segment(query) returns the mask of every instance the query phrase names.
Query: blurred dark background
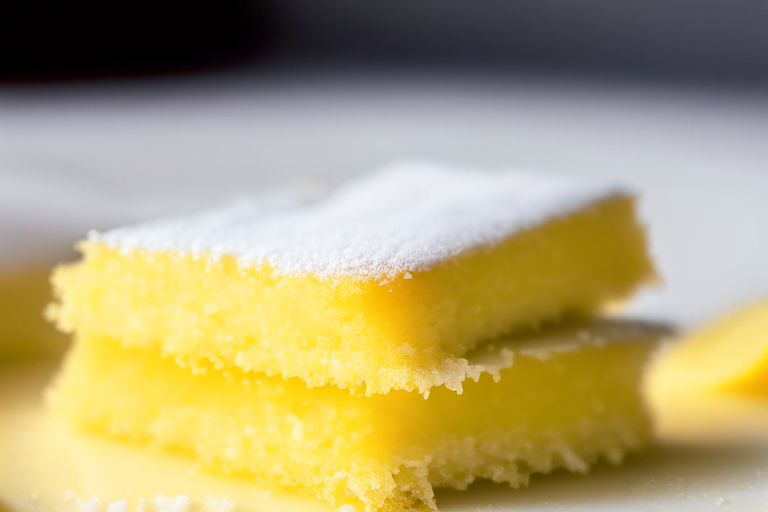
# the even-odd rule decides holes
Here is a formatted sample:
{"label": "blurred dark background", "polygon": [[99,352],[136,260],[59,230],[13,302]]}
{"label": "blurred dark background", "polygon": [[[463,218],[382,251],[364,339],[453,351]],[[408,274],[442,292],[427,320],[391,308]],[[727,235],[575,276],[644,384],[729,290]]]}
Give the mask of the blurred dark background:
{"label": "blurred dark background", "polygon": [[256,0],[233,2],[3,2],[0,6],[0,80],[9,84],[229,69],[292,68],[416,69],[485,72],[536,72],[603,76],[658,81],[675,81],[761,87],[768,84],[768,2],[761,0],[392,0],[380,1],[340,0]]}

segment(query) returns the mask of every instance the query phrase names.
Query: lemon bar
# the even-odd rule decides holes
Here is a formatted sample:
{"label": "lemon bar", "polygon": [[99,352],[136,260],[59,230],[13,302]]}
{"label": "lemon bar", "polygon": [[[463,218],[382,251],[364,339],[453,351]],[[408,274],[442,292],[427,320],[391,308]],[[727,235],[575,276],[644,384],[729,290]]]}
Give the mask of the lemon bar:
{"label": "lemon bar", "polygon": [[522,331],[567,317],[590,316],[630,295],[640,285],[656,278],[647,250],[645,231],[636,218],[633,196],[618,189],[529,172],[469,172],[427,164],[404,164],[387,168],[310,202],[287,198],[245,202],[212,212],[92,234],[79,247],[84,257],[80,263],[59,268],[53,279],[58,302],[48,311],[61,329],[89,338],[118,340],[122,345],[174,356],[178,363],[202,372],[211,365],[299,378],[313,386],[330,384],[368,395],[399,389],[427,394],[436,385],[459,391],[465,378],[478,376],[462,356],[484,339]]}
{"label": "lemon bar", "polygon": [[654,363],[649,376],[649,393],[660,400],[675,394],[706,392],[768,398],[768,300],[763,300],[723,317],[693,333],[664,351]]}
{"label": "lemon bar", "polygon": [[193,454],[201,463],[220,471],[247,476],[269,485],[298,488],[337,505],[351,504],[361,510],[434,510],[433,486],[464,488],[477,478],[487,478],[516,487],[527,484],[530,473],[546,473],[558,467],[582,473],[600,457],[615,463],[647,441],[649,425],[639,388],[644,364],[665,329],[632,322],[600,321],[588,325],[564,326],[532,336],[504,338],[475,348],[467,358],[483,372],[478,381],[467,381],[462,395],[439,386],[426,401],[418,392],[399,390],[371,396],[355,395],[331,385],[310,388],[297,378],[270,377],[233,368],[197,374],[147,350],[123,346],[108,338],[79,337],[50,396],[55,408],[80,427],[137,443]]}
{"label": "lemon bar", "polygon": [[655,434],[665,440],[686,443],[726,444],[751,442],[762,444],[768,439],[768,409],[765,404],[768,397],[768,300],[764,299],[724,315],[663,347],[649,366],[645,380],[645,395],[655,418]]}

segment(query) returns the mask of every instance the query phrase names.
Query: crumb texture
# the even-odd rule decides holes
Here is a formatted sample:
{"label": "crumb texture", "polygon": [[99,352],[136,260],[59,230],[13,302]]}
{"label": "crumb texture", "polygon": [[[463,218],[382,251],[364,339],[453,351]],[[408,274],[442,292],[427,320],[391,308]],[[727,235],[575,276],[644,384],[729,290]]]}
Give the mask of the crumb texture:
{"label": "crumb texture", "polygon": [[111,339],[79,338],[49,396],[54,408],[81,428],[139,444],[185,452],[217,471],[245,476],[267,485],[298,489],[338,506],[350,504],[362,511],[435,510],[434,486],[464,488],[477,478],[487,478],[516,487],[526,484],[531,473],[546,473],[558,467],[584,473],[599,457],[618,464],[627,452],[637,449],[648,439],[648,420],[639,391],[642,369],[662,330],[631,324],[597,324],[526,339],[498,340],[478,356],[493,375],[484,372],[477,381],[466,381],[461,396],[441,386],[433,390],[428,399],[415,392],[393,391],[384,395],[356,396],[332,386],[308,388],[302,381],[221,368],[198,375],[168,359],[141,349],[125,348]]}

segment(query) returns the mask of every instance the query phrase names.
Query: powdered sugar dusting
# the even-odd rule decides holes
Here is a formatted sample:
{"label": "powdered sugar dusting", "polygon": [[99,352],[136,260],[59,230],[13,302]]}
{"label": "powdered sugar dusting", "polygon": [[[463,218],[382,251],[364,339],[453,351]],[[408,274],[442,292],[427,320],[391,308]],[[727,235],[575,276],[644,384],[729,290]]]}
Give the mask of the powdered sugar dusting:
{"label": "powdered sugar dusting", "polygon": [[281,274],[312,273],[322,276],[350,275],[362,278],[390,279],[405,273],[422,271],[471,249],[493,245],[524,229],[534,226],[554,217],[570,213],[600,199],[621,192],[615,188],[579,182],[560,176],[523,171],[480,171],[464,170],[431,163],[415,162],[392,165],[318,198],[308,198],[299,194],[285,194],[245,201],[220,209],[192,216],[153,222],[102,233],[91,232],[88,239],[124,250],[170,251],[217,259],[225,255],[235,256],[241,265],[249,266],[267,263]]}
{"label": "powdered sugar dusting", "polygon": [[164,497],[161,493],[154,499],[156,512],[190,512],[191,508],[191,502],[190,498],[184,495],[180,495],[171,497]]}
{"label": "powdered sugar dusting", "polygon": [[194,500],[186,495],[166,496],[159,492],[153,500],[142,498],[130,501],[125,499],[111,502],[105,496],[103,501],[97,495],[83,500],[75,492],[66,492],[65,498],[74,512],[188,512],[196,511],[201,512],[233,512],[236,508],[235,502],[226,498],[217,498],[206,496],[205,500]]}

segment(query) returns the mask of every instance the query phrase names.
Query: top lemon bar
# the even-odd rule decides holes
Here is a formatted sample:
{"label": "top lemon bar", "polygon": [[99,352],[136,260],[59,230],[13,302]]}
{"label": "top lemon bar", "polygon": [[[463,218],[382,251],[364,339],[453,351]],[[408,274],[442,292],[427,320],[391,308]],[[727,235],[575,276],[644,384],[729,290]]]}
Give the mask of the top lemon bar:
{"label": "top lemon bar", "polygon": [[310,386],[330,384],[368,395],[403,389],[428,395],[430,388],[441,385],[460,393],[465,378],[477,379],[482,370],[461,357],[483,340],[528,329],[566,317],[597,315],[606,305],[627,298],[638,286],[656,278],[647,250],[645,231],[636,219],[633,195],[614,187],[584,183],[558,176],[522,171],[492,172],[466,171],[424,163],[394,165],[312,200],[286,196],[244,202],[211,212],[92,234],[79,245],[83,261],[57,268],[53,280],[57,301],[48,311],[62,329],[79,335],[120,341],[123,345],[157,352],[199,372],[230,367],[302,379]]}

